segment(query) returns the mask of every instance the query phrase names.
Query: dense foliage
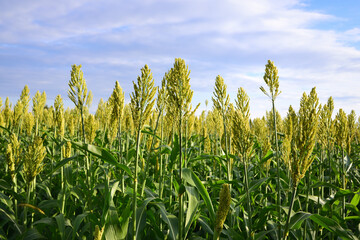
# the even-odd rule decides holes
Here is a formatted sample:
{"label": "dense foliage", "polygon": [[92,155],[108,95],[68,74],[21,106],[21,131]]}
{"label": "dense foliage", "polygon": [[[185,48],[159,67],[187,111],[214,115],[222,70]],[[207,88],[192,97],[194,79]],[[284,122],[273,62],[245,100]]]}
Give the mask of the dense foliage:
{"label": "dense foliage", "polygon": [[119,83],[115,83],[114,91],[107,101],[100,100],[95,114],[88,113],[93,95],[87,89],[81,66],[72,65],[68,95],[75,107],[64,110],[62,97],[58,94],[52,107],[46,104],[46,94],[38,92],[33,96],[31,110],[29,89],[26,85],[14,107],[7,97],[4,106],[0,100],[0,239],[339,239],[356,239],[360,234],[360,192],[359,152],[360,122],[353,111],[347,115],[342,109],[334,113],[333,98],[321,106],[315,88],[301,97],[299,111],[295,112],[290,105],[287,116],[281,117],[276,110],[276,97],[280,94],[278,70],[270,60],[265,67],[264,82],[267,86],[259,89],[271,99],[270,111],[264,117],[252,119],[250,115],[249,98],[244,89],[240,87],[233,105],[230,101],[225,82],[221,76],[216,76],[213,99],[213,108],[196,115],[197,106],[193,108],[191,104],[193,92],[190,87],[190,72],[184,60],[176,59],[174,65],[164,76],[161,86],[155,87],[151,71],[147,64],[143,67],[130,95],[129,104],[125,104],[125,95]]}

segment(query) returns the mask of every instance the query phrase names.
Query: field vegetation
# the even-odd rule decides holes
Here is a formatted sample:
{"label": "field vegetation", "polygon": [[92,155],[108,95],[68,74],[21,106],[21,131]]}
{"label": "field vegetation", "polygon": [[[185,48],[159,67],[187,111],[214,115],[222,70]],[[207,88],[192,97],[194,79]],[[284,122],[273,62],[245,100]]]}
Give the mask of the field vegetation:
{"label": "field vegetation", "polygon": [[[171,69],[164,75],[160,86],[156,86],[150,68],[145,64],[133,85],[133,93],[125,94],[119,82],[115,82],[113,91],[107,100],[100,99],[95,115],[88,112],[92,101],[92,93],[88,90],[80,65],[72,65],[67,96],[74,104],[73,108],[64,109],[63,97],[58,95],[53,104],[46,101],[46,93],[37,92],[32,98],[26,85],[22,91],[19,99],[13,106],[7,97],[4,104],[0,104],[0,239],[209,239],[357,239],[360,234],[360,171],[360,121],[353,110],[347,114],[341,108],[336,114],[332,97],[325,103],[320,103],[315,88],[301,96],[297,113],[291,105],[286,116],[281,116],[276,109],[277,97],[281,94],[278,71],[273,62],[269,60],[265,67],[263,86],[259,88],[269,99],[269,110],[263,118],[250,118],[250,100],[245,90],[239,86],[236,99],[230,100],[225,81],[220,75],[215,78],[212,105],[207,111],[196,113],[200,105],[192,105],[193,92],[190,85],[190,71],[184,60],[178,58]],[[125,96],[129,97],[126,105]]]}

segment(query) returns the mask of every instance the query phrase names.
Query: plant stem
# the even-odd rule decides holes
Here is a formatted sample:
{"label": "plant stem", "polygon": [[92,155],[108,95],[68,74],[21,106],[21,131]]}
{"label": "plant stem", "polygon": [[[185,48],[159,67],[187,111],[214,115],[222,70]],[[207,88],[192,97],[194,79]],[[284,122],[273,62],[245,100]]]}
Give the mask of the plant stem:
{"label": "plant stem", "polygon": [[[345,156],[345,152],[343,148],[342,149],[342,157],[341,161],[342,173],[342,187],[345,191],[346,188],[345,179],[346,172],[344,160]],[[345,207],[345,196],[343,196],[342,203],[342,217],[344,221],[345,219],[346,212]]]}
{"label": "plant stem", "polygon": [[248,231],[248,239],[252,239],[251,235],[252,233],[252,219],[251,221],[252,214],[250,202],[249,184],[248,177],[248,170],[246,157],[243,157],[244,163],[244,165],[245,187],[247,199],[247,206],[249,226],[247,233]]}
{"label": "plant stem", "polygon": [[140,140],[141,128],[140,123],[138,129],[137,133],[136,150],[135,170],[134,183],[133,206],[133,240],[136,240],[136,234],[137,230],[136,223],[136,219],[137,201],[137,189],[138,181],[137,183],[138,175],[138,166],[139,150]]}
{"label": "plant stem", "polygon": [[280,199],[281,194],[280,175],[280,169],[279,152],[278,142],[277,133],[276,115],[275,106],[275,100],[273,95],[272,97],[272,107],[273,117],[275,136],[276,150],[275,159],[276,157],[277,171],[277,198],[276,202],[278,215],[278,236],[281,236],[281,211],[280,207],[281,203],[281,197]]}
{"label": "plant stem", "polygon": [[149,170],[149,162],[151,154],[155,141],[155,136],[158,126],[161,114],[161,110],[158,115],[155,127],[153,134],[155,134],[152,137],[150,151],[148,152],[146,164],[144,174],[144,180],[142,184],[141,192],[141,196],[143,196],[147,179],[147,174]]}
{"label": "plant stem", "polygon": [[[62,166],[61,169],[61,190],[63,194],[62,196],[61,203],[61,213],[64,214],[65,204],[65,184],[64,180],[65,182],[64,175],[64,166]],[[61,146],[60,153],[60,161],[63,160],[63,153],[62,148]]]}
{"label": "plant stem", "polygon": [[[183,166],[182,157],[182,111],[181,106],[179,110],[180,115],[179,124],[179,166],[179,186],[183,185],[182,184],[182,164]],[[177,239],[182,240],[183,238],[183,234],[182,236],[183,228],[183,194],[180,194],[179,197],[179,238]]]}
{"label": "plant stem", "polygon": [[[27,189],[26,202],[28,204],[30,204],[30,198],[32,189],[31,187],[31,183],[30,181],[27,185]],[[24,226],[26,227],[28,222],[27,219],[27,207],[28,206],[24,207]]]}
{"label": "plant stem", "polygon": [[293,205],[297,190],[297,186],[293,186],[292,195],[290,203],[290,205],[287,218],[285,227],[284,236],[284,240],[286,240],[288,236],[289,228],[289,223],[291,215],[291,210],[292,212]]}

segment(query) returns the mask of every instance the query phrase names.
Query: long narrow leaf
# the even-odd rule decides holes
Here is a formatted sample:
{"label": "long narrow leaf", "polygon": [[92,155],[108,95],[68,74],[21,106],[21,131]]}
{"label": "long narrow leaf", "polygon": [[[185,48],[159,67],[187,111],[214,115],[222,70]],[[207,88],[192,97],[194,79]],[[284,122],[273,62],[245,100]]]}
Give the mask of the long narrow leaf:
{"label": "long narrow leaf", "polygon": [[158,206],[159,207],[162,218],[167,224],[169,228],[170,234],[171,239],[176,240],[178,235],[178,220],[176,216],[167,212],[163,203],[161,202],[155,202],[154,204]]}
{"label": "long narrow leaf", "polygon": [[184,180],[188,182],[190,185],[195,186],[196,186],[206,205],[210,215],[210,218],[212,222],[215,222],[215,213],[213,205],[210,197],[205,187],[198,177],[196,176],[192,170],[185,168],[183,168],[182,171],[183,176]]}
{"label": "long narrow leaf", "polygon": [[117,167],[123,170],[131,177],[133,177],[130,169],[125,165],[118,163],[114,156],[109,152],[105,149],[91,144],[86,144],[79,142],[73,142],[72,140],[72,144],[76,147],[90,153],[91,154],[103,160],[108,163]]}

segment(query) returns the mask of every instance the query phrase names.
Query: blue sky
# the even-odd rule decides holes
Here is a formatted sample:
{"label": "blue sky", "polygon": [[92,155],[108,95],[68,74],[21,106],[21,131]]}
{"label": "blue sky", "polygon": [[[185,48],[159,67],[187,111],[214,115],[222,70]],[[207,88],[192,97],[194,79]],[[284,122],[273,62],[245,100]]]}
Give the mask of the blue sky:
{"label": "blue sky", "polygon": [[165,72],[171,68],[176,57],[184,58],[191,71],[191,84],[194,91],[193,104],[201,103],[200,110],[205,109],[205,99],[210,101],[216,76],[221,75],[224,79],[233,100],[239,87],[243,87],[250,97],[252,118],[262,116],[272,105],[259,89],[264,83],[262,78],[267,60],[272,59],[279,70],[281,95],[277,99],[278,110],[285,115],[290,104],[297,110],[302,93],[316,86],[321,102],[325,103],[330,96],[334,96],[336,109],[342,108],[348,113],[353,109],[358,112],[360,108],[360,17],[360,1],[310,0],[261,0],[253,1],[225,0],[221,1],[207,0],[158,1],[154,0],[130,1],[113,0],[109,1],[86,0],[72,1],[49,1],[45,0],[33,1],[21,0],[17,1],[0,1],[0,96],[4,101],[7,95],[14,104],[17,100],[25,84],[29,85],[32,97],[37,90],[46,91],[48,98],[47,105],[52,105],[57,94],[63,97],[66,106],[74,107],[67,97],[68,83],[72,64],[81,64],[88,87],[95,94],[91,112],[95,111],[100,98],[108,99],[117,79],[125,92],[126,102],[130,99],[129,94],[133,91],[132,84],[140,73],[140,69],[147,63],[151,69],[158,85]]}

